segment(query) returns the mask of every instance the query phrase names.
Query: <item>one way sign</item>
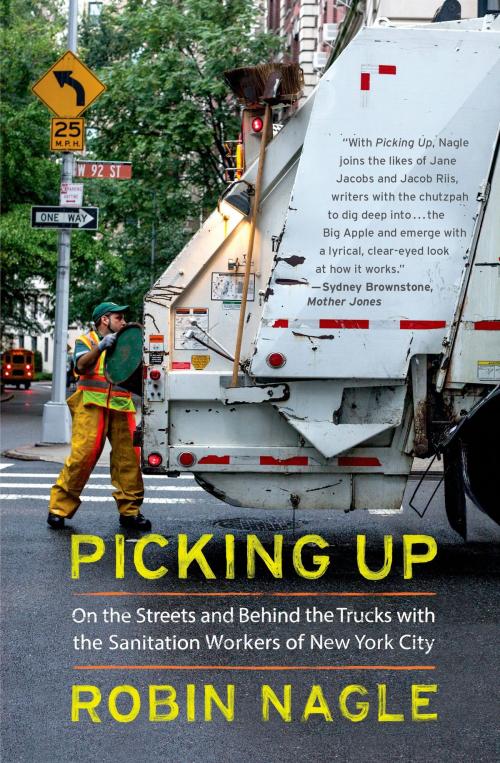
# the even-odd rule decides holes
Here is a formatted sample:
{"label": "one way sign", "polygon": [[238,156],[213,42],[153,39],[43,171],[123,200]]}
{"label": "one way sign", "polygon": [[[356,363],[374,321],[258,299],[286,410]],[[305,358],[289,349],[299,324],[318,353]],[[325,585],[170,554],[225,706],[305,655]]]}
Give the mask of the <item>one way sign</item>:
{"label": "one way sign", "polygon": [[38,206],[31,208],[31,226],[35,228],[72,229],[98,230],[98,221],[99,209],[95,207],[74,207]]}

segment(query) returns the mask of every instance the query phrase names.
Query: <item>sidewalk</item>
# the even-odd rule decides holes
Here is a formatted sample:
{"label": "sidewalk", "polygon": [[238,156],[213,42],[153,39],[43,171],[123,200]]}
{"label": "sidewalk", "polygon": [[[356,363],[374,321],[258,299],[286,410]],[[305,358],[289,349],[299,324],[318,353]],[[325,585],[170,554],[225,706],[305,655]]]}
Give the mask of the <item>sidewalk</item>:
{"label": "sidewalk", "polygon": [[[21,446],[15,448],[2,451],[1,455],[6,458],[28,461],[43,461],[63,464],[70,452],[70,444],[51,444],[35,443]],[[106,440],[103,451],[97,465],[100,466],[109,466],[110,443]]]}
{"label": "sidewalk", "polygon": [[[70,452],[70,444],[38,443],[28,443],[28,444],[5,449],[0,454],[2,457],[27,461],[42,461],[63,464]],[[96,466],[109,467],[111,446],[107,438],[101,456]],[[133,399],[136,407],[136,426],[139,426],[141,421],[141,403],[139,398],[133,395]]]}

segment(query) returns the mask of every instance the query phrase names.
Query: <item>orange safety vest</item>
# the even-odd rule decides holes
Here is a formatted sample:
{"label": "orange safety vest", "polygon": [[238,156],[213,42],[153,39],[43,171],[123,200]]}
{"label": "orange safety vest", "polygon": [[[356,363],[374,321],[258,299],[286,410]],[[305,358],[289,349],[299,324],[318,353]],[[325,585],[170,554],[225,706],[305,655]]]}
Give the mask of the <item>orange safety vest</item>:
{"label": "orange safety vest", "polygon": [[[84,405],[94,405],[122,412],[135,412],[135,407],[131,397],[131,392],[120,386],[108,382],[104,373],[106,351],[103,351],[93,369],[79,375],[79,380],[77,384],[77,389],[82,391]],[[90,351],[99,343],[100,339],[96,332],[91,331],[87,334],[80,336],[78,340],[87,346]]]}

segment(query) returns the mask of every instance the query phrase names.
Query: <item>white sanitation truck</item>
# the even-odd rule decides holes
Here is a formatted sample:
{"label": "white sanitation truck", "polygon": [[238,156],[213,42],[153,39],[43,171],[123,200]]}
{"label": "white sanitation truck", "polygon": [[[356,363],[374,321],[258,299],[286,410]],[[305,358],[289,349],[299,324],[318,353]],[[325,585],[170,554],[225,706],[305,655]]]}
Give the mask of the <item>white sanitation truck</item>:
{"label": "white sanitation truck", "polygon": [[208,492],[232,505],[268,509],[399,510],[414,456],[444,455],[447,512],[452,527],[466,536],[465,494],[496,521],[500,521],[500,167],[498,156],[500,103],[500,22],[490,18],[407,28],[364,28],[326,71],[315,91],[267,145],[262,175],[236,385],[232,373],[248,251],[249,217],[259,162],[254,162],[145,296],[144,313],[143,469],[146,473],[175,475],[189,471]]}

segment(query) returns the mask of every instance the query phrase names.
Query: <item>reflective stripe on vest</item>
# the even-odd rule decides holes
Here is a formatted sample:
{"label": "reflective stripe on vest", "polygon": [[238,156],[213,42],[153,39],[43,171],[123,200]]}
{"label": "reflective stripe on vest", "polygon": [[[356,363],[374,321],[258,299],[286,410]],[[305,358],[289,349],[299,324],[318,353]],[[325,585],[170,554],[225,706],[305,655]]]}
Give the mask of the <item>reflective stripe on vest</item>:
{"label": "reflective stripe on vest", "polygon": [[[104,375],[105,359],[106,351],[102,351],[94,367],[86,373],[81,374],[76,387],[83,392],[83,405],[94,405],[124,412],[135,412],[135,407],[132,400],[130,391],[118,385],[110,384]],[[83,335],[78,339],[91,350],[95,348],[99,342],[99,338],[96,332],[92,331],[87,335]]]}

